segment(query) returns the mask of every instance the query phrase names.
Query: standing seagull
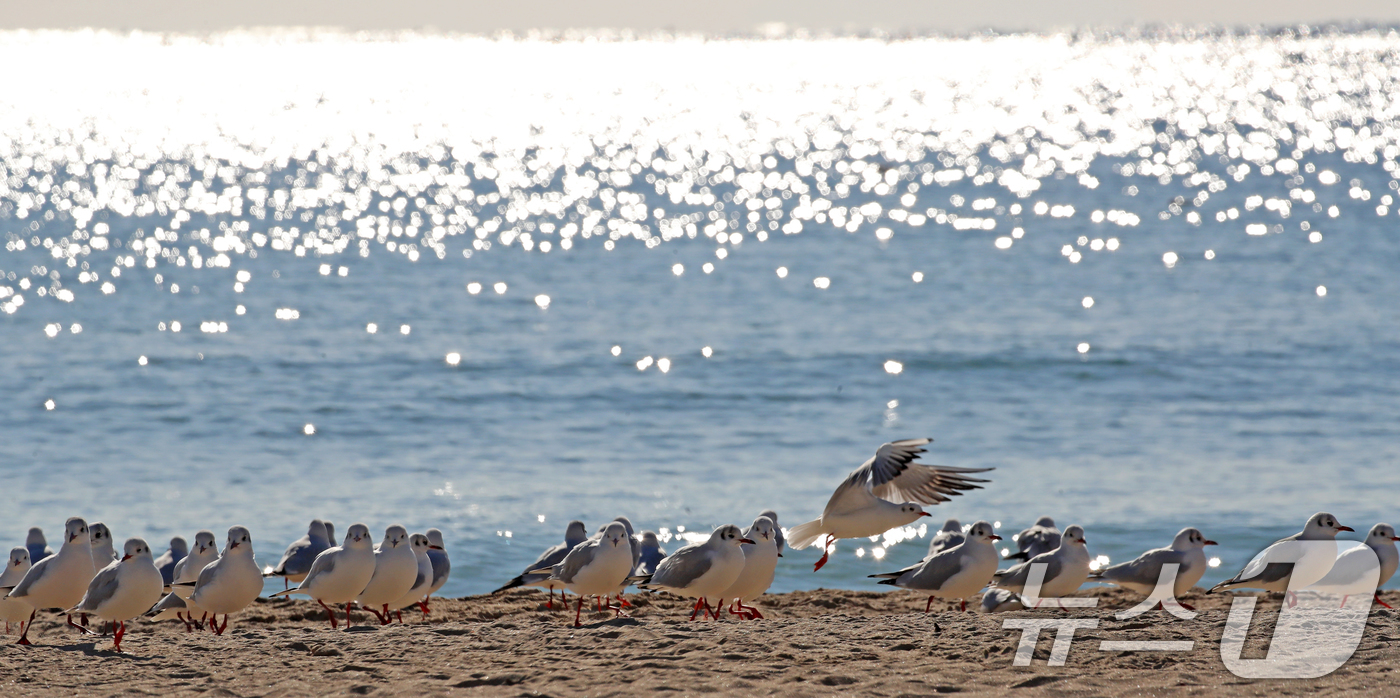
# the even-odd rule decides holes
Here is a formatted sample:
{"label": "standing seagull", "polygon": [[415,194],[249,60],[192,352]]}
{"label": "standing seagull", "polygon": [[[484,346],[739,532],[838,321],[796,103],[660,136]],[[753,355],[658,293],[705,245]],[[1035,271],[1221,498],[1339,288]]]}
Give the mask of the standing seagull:
{"label": "standing seagull", "polygon": [[625,526],[619,522],[607,524],[601,537],[588,539],[575,546],[555,565],[528,570],[528,574],[548,573],[552,579],[562,582],[565,588],[579,595],[574,627],[581,627],[580,618],[584,598],[589,595],[604,597],[614,592],[619,584],[625,583],[633,567],[630,539]]}
{"label": "standing seagull", "polygon": [[[228,615],[242,610],[254,601],[262,591],[262,574],[255,561],[250,532],[244,526],[233,526],[228,530],[226,546],[218,559],[204,567],[193,586],[194,592],[189,598],[189,602],[211,614],[210,629],[217,635],[222,635],[228,625]],[[222,613],[225,617],[221,626],[218,622],[217,616]]]}
{"label": "standing seagull", "polygon": [[1392,526],[1385,523],[1379,523],[1371,528],[1362,546],[1352,548],[1339,555],[1327,575],[1314,586],[1321,587],[1339,587],[1346,591],[1355,586],[1371,569],[1370,562],[1363,550],[1364,546],[1374,553],[1379,564],[1379,575],[1372,590],[1374,601],[1388,609],[1393,608],[1380,599],[1378,589],[1393,576],[1400,564],[1400,553],[1394,543],[1400,540]]}
{"label": "standing seagull", "polygon": [[[57,554],[48,557],[34,564],[15,587],[9,591],[7,598],[22,600],[31,606],[30,622],[26,626],[17,644],[28,645],[27,633],[32,624],[35,611],[39,608],[70,608],[79,602],[96,572],[94,568],[88,526],[82,518],[72,517],[65,523],[65,540]],[[81,631],[86,630],[74,622],[69,614],[67,624]]]}
{"label": "standing seagull", "polygon": [[[1277,541],[1253,558],[1244,569],[1232,578],[1214,586],[1207,593],[1238,588],[1256,588],[1276,592],[1284,592],[1290,607],[1297,605],[1296,597],[1291,590],[1305,588],[1323,579],[1336,560],[1335,539],[1339,532],[1353,532],[1352,528],[1341,525],[1333,515],[1320,511],[1309,518],[1301,532]],[[1332,541],[1332,546],[1319,545],[1303,547],[1301,557],[1297,555],[1299,541]]]}
{"label": "standing seagull", "polygon": [[298,593],[310,596],[326,609],[333,629],[338,628],[333,610],[325,603],[344,604],[347,628],[350,624],[349,604],[365,589],[375,571],[375,555],[372,538],[366,525],[357,523],[350,526],[342,546],[330,548],[318,555],[306,577],[298,587],[273,593],[272,597]]}
{"label": "standing seagull", "polygon": [[765,515],[760,515],[743,534],[743,538],[754,542],[740,545],[744,558],[742,570],[737,579],[720,595],[716,608],[716,614],[727,598],[733,601],[728,612],[732,615],[738,615],[747,620],[762,619],[762,615],[756,608],[745,605],[744,601],[753,600],[765,593],[772,584],[779,555],[776,539],[780,529]]}
{"label": "standing seagull", "polygon": [[426,533],[429,543],[427,554],[432,565],[432,582],[422,602],[422,609],[425,615],[429,614],[428,598],[439,590],[448,580],[451,569],[450,559],[445,549],[442,531],[436,528],[430,528]]}
{"label": "standing seagull", "polygon": [[989,470],[924,465],[915,461],[933,439],[924,438],[899,441],[882,445],[875,455],[850,474],[832,495],[819,519],[796,526],[788,532],[791,547],[798,550],[808,547],[824,533],[827,537],[823,555],[813,568],[818,571],[827,562],[831,544],[837,539],[875,536],[928,515],[919,505],[934,505],[966,490],[979,489],[986,480],[971,478],[965,475]]}
{"label": "standing seagull", "polygon": [[[491,593],[496,593],[518,587],[534,587],[547,588],[551,594],[546,607],[551,610],[554,591],[558,589],[562,591],[567,585],[564,581],[554,578],[548,569],[562,562],[573,549],[589,539],[584,522],[575,520],[568,523],[564,542],[550,547],[540,554],[536,561],[527,566],[522,574],[515,577]],[[547,570],[543,572],[531,572],[534,570]]]}
{"label": "standing seagull", "polygon": [[113,560],[117,559],[111,533],[108,527],[103,522],[94,522],[89,527],[91,546],[91,552],[95,567],[98,571],[104,568]]}
{"label": "standing seagull", "polygon": [[370,580],[355,602],[376,616],[382,625],[389,623],[389,604],[398,601],[413,587],[417,573],[417,561],[411,546],[406,528],[400,525],[391,525],[387,529],[379,547],[375,552],[375,568]]}
{"label": "standing seagull", "polygon": [[160,598],[163,582],[160,571],[155,565],[149,546],[143,539],[133,538],[125,541],[123,557],[111,563],[93,577],[82,600],[66,613],[89,613],[112,623],[114,631],[114,649],[120,653],[122,640],[125,633],[125,622],[140,615]]}
{"label": "standing seagull", "polygon": [[288,588],[291,582],[300,583],[304,578],[316,556],[332,546],[332,542],[327,533],[326,524],[318,518],[310,522],[306,535],[289,545],[277,566],[265,575],[284,577],[284,588]]}
{"label": "standing seagull", "polygon": [[969,529],[963,543],[926,558],[918,564],[893,572],[868,576],[884,578],[878,584],[887,584],[929,593],[925,613],[929,611],[934,598],[959,599],[961,611],[966,611],[966,600],[988,585],[997,569],[999,556],[993,542],[1001,539],[989,522],[979,520]]}
{"label": "standing seagull", "polygon": [[1062,534],[1056,526],[1052,518],[1048,516],[1040,516],[1033,526],[1020,532],[1013,538],[1018,548],[1018,552],[1007,557],[1010,560],[1026,560],[1044,553],[1051,552],[1060,546]]}
{"label": "standing seagull", "polygon": [[697,599],[689,619],[693,621],[702,605],[714,620],[719,620],[717,609],[711,609],[707,601],[708,597],[716,597],[719,605],[723,605],[720,595],[730,589],[745,568],[745,556],[740,547],[744,544],[755,544],[754,540],[745,537],[736,525],[725,525],[716,529],[706,541],[685,546],[663,560],[654,574],[642,579],[639,588],[650,590],[664,590],[686,598]]}
{"label": "standing seagull", "polygon": [[28,532],[26,540],[26,545],[29,555],[30,564],[36,563],[48,556],[53,555],[53,551],[48,545],[41,528],[37,527],[31,527]]}
{"label": "standing seagull", "polygon": [[1034,564],[1046,564],[1045,572],[1038,598],[1055,598],[1064,596],[1077,590],[1088,578],[1090,571],[1090,556],[1087,550],[1083,529],[1076,524],[1066,528],[1061,538],[1061,545],[1053,551],[1041,554],[1003,571],[996,572],[996,586],[1012,592],[1023,593]]}
{"label": "standing seagull", "polygon": [[771,510],[765,510],[759,514],[771,520],[774,526],[776,548],[780,558],[786,545],[785,538],[781,527],[778,521],[778,517],[775,511]]}
{"label": "standing seagull", "polygon": [[168,586],[173,583],[175,566],[188,554],[188,544],[184,538],[177,536],[171,539],[169,549],[153,562],[160,571],[165,585]]}
{"label": "standing seagull", "polygon": [[660,545],[660,541],[656,533],[648,530],[642,532],[639,543],[640,553],[639,562],[634,570],[634,574],[641,575],[652,574],[661,560],[668,554]]}
{"label": "standing seagull", "polygon": [[[627,541],[630,548],[632,559],[631,570],[635,570],[640,563],[641,549],[640,540],[635,534],[635,530],[629,518],[625,516],[617,516],[614,521],[622,524],[627,532]],[[631,582],[624,579],[620,586],[611,594],[600,599],[600,603],[606,601],[612,596],[616,596],[619,602],[616,610],[620,616],[622,607],[631,607],[630,603],[624,599],[623,594]],[[600,530],[596,535],[601,536],[604,532]],[[629,570],[629,577],[633,573]]]}
{"label": "standing seagull", "polygon": [[[204,567],[218,559],[218,550],[214,535],[210,530],[200,530],[195,537],[195,547],[174,566],[170,592],[146,614],[152,622],[173,617],[184,622],[188,633],[196,626],[203,630],[202,620],[208,612],[191,604],[188,598],[193,592],[193,587],[188,584],[196,582]],[[200,620],[194,619],[196,614],[200,615]]]}
{"label": "standing seagull", "polygon": [[949,518],[938,532],[932,537],[926,555],[928,557],[963,544],[966,538],[959,520],[955,518]]}
{"label": "standing seagull", "polygon": [[[29,552],[27,547],[15,547],[10,552],[9,558],[4,570],[0,574],[0,589],[12,587],[20,582],[31,566]],[[34,609],[23,600],[0,597],[0,619],[6,623],[6,633],[9,634],[9,623],[20,623],[22,632]]]}
{"label": "standing seagull", "polygon": [[391,603],[391,607],[400,623],[402,623],[401,610],[417,604],[426,619],[427,614],[426,605],[424,599],[432,583],[433,573],[431,561],[427,554],[430,543],[426,535],[414,533],[410,537],[410,548],[413,552],[416,562],[416,573],[413,585],[407,593],[395,602]]}
{"label": "standing seagull", "polygon": [[[1169,547],[1150,550],[1133,560],[1108,567],[1091,576],[1090,580],[1110,583],[1149,596],[1153,593],[1159,580],[1163,564],[1178,563],[1173,589],[1173,597],[1178,599],[1193,587],[1203,576],[1208,566],[1203,546],[1218,545],[1215,541],[1206,539],[1200,530],[1189,526],[1178,533]],[[1177,603],[1188,610],[1195,610],[1192,606],[1178,600]]]}

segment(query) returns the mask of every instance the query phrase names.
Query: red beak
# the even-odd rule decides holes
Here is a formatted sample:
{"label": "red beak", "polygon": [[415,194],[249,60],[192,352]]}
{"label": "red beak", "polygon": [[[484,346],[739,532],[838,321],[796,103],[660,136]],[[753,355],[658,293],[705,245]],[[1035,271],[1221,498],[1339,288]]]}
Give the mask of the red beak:
{"label": "red beak", "polygon": [[998,541],[1003,540],[1001,536],[993,534],[990,538],[990,539],[994,541]]}
{"label": "red beak", "polygon": [[1207,540],[1202,544],[1205,546],[1213,545],[1217,545],[1219,544],[1215,541],[1211,540]]}
{"label": "red beak", "polygon": [[131,555],[125,555],[120,559],[123,561],[125,561],[131,558]]}
{"label": "red beak", "polygon": [[752,540],[748,538],[741,538],[738,540],[742,543],[751,544],[755,544],[755,541]]}
{"label": "red beak", "polygon": [[1339,526],[1338,529],[1340,531],[1351,532],[1355,532],[1353,531],[1355,530],[1350,527],[1346,526]]}
{"label": "red beak", "polygon": [[231,542],[229,546],[230,549],[235,548],[239,546],[239,542]]}
{"label": "red beak", "polygon": [[927,512],[920,512],[919,516],[923,517],[927,517],[931,516],[931,514]]}
{"label": "red beak", "polygon": [[77,534],[73,534],[72,536],[71,534],[68,540],[71,542],[77,538]]}
{"label": "red beak", "polygon": [[439,546],[430,545],[429,547],[430,549],[439,550],[443,550],[443,547]]}
{"label": "red beak", "polygon": [[1400,541],[1400,537],[1392,537],[1391,540],[1394,541]]}

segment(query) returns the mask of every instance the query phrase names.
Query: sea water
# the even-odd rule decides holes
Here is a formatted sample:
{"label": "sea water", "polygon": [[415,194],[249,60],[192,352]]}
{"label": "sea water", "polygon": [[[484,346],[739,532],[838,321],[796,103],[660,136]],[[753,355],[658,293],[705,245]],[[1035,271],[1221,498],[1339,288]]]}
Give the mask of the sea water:
{"label": "sea water", "polygon": [[20,545],[28,525],[42,525],[55,543],[65,517],[78,514],[163,549],[168,536],[249,525],[261,564],[272,565],[311,520],[443,529],[455,569],[445,594],[488,592],[521,571],[577,517],[594,530],[618,514],[662,535],[668,550],[772,507],[785,528],[818,516],[835,486],[886,441],[932,436],[924,462],[990,470],[985,487],[929,509],[933,516],[879,538],[839,542],[829,566],[813,575],[816,550],[786,553],[774,589],[875,588],[864,576],[916,561],[944,518],[995,521],[1006,540],[1041,514],[1084,526],[1098,563],[1123,561],[1193,525],[1221,543],[1206,583],[1229,576],[1260,548],[1324,509],[1359,531],[1395,519],[1400,398],[1400,204],[1396,204],[1400,70],[1391,31],[869,38],[526,37],[372,36],[306,31],[195,36],[77,32],[0,34],[10,54],[41,57],[8,76],[0,106],[0,478],[0,537]]}

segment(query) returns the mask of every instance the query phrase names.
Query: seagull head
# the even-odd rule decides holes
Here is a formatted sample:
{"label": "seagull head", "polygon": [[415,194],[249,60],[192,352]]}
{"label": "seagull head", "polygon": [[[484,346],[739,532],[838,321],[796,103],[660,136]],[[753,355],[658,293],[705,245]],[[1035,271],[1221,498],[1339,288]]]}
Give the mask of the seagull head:
{"label": "seagull head", "polygon": [[124,562],[133,558],[144,558],[148,559],[152,557],[150,549],[147,543],[143,539],[137,538],[132,538],[127,540],[124,544],[122,561]]}
{"label": "seagull head", "polygon": [[737,525],[728,524],[717,528],[711,535],[711,541],[718,541],[736,546],[744,544],[756,544],[753,540],[745,537]]}
{"label": "seagull head", "polygon": [[1369,531],[1366,543],[1371,546],[1390,544],[1400,539],[1396,534],[1394,527],[1385,523],[1378,523]]}
{"label": "seagull head", "polygon": [[188,543],[183,537],[178,536],[171,538],[170,545],[170,550],[173,552],[182,556],[188,553]]}
{"label": "seagull head", "polygon": [[110,539],[110,531],[104,523],[100,522],[94,522],[89,527],[90,540],[93,546],[100,545],[102,540],[106,539]]}
{"label": "seagull head", "polygon": [[241,526],[233,526],[228,530],[226,547],[223,554],[228,554],[230,551],[237,550],[242,554],[247,555],[252,555],[251,535],[249,530],[245,527]]}
{"label": "seagull head", "polygon": [[350,526],[346,534],[344,545],[345,548],[359,548],[372,547],[373,543],[368,527],[361,523],[357,523]]}
{"label": "seagull head", "polygon": [[88,540],[89,529],[85,520],[79,517],[70,517],[65,524],[65,533],[67,542],[74,542],[80,540]]}
{"label": "seagull head", "polygon": [[1171,546],[1172,550],[1185,551],[1200,549],[1208,545],[1218,545],[1215,541],[1206,539],[1202,532],[1193,527],[1188,527],[1181,530],[1175,537]]}
{"label": "seagull head", "polygon": [[430,546],[430,543],[426,535],[414,533],[410,537],[410,545],[415,554],[420,554],[425,555]]}
{"label": "seagull head", "polygon": [[745,536],[754,540],[768,541],[774,540],[774,523],[766,516],[761,515],[754,520]]}
{"label": "seagull head", "polygon": [[47,542],[41,528],[37,527],[31,527],[27,534],[26,545],[43,545]]}
{"label": "seagull head", "polygon": [[383,541],[389,548],[396,548],[400,545],[408,541],[409,535],[405,527],[398,525],[390,525],[386,530]]}
{"label": "seagull head", "polygon": [[30,557],[27,548],[21,546],[13,548],[10,553],[9,560],[11,566],[22,566],[29,561]]}
{"label": "seagull head", "polygon": [[928,512],[924,511],[920,505],[915,503],[909,502],[900,505],[900,511],[915,518],[931,516]]}
{"label": "seagull head", "polygon": [[[430,549],[439,550],[444,550],[443,534],[438,528],[430,528],[426,533],[429,543]],[[582,525],[580,521],[581,530]]]}
{"label": "seagull head", "polygon": [[1355,529],[1342,525],[1331,513],[1319,512],[1310,517],[1304,529],[1304,539],[1333,538],[1340,532],[1351,532]]}
{"label": "seagull head", "polygon": [[615,547],[619,546],[625,542],[630,542],[630,537],[626,527],[620,522],[614,521],[606,526],[603,531],[602,540]]}
{"label": "seagull head", "polygon": [[214,549],[216,545],[214,534],[208,530],[201,530],[195,535],[196,549],[197,553],[202,555]]}
{"label": "seagull head", "polygon": [[1065,529],[1062,535],[1062,545],[1067,544],[1082,547],[1086,546],[1087,542],[1082,527],[1075,525],[1071,525]]}
{"label": "seagull head", "polygon": [[986,521],[978,521],[972,525],[966,534],[969,540],[984,541],[988,543],[1001,540],[1002,538],[996,534],[993,525]]}

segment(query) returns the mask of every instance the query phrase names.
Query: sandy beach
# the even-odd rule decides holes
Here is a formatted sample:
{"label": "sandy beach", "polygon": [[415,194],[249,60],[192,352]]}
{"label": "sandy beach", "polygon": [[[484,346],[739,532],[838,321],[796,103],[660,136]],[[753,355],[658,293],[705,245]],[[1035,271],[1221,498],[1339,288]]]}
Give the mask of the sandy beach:
{"label": "sandy beach", "polygon": [[[12,634],[0,650],[4,696],[120,695],[292,696],[341,695],[630,696],[659,694],[932,696],[942,694],[1042,696],[1115,695],[1174,696],[1378,695],[1393,691],[1400,625],[1395,612],[1375,607],[1358,651],[1342,669],[1320,679],[1253,681],[1231,675],[1220,659],[1219,640],[1229,608],[1230,595],[1187,596],[1201,614],[1191,621],[1173,619],[1159,611],[1122,622],[1111,615],[1137,600],[1121,590],[1095,589],[1103,609],[1045,610],[993,615],[959,612],[936,602],[933,613],[923,613],[925,598],[903,590],[889,593],[819,590],[765,596],[760,604],[766,620],[687,621],[689,605],[677,598],[632,594],[631,618],[614,618],[611,613],[585,613],[582,629],[571,628],[572,612],[545,609],[545,595],[534,590],[436,601],[426,622],[418,612],[404,613],[405,624],[382,627],[362,612],[350,631],[331,631],[320,608],[305,600],[263,600],[233,619],[225,636],[186,632],[178,622],[130,624],[121,655],[111,652],[111,638],[82,637],[49,616],[36,623],[29,648],[14,646]],[[1020,631],[1001,628],[1004,617],[1049,617],[1056,614],[1099,619],[1099,628],[1078,631],[1064,667],[1046,666],[1052,639],[1043,632],[1030,667],[1012,666]],[[1195,650],[1182,653],[1100,652],[1101,639],[1195,639]],[[1262,657],[1280,602],[1268,598],[1260,601],[1244,657]],[[1400,592],[1383,596],[1392,606],[1400,601]]]}

